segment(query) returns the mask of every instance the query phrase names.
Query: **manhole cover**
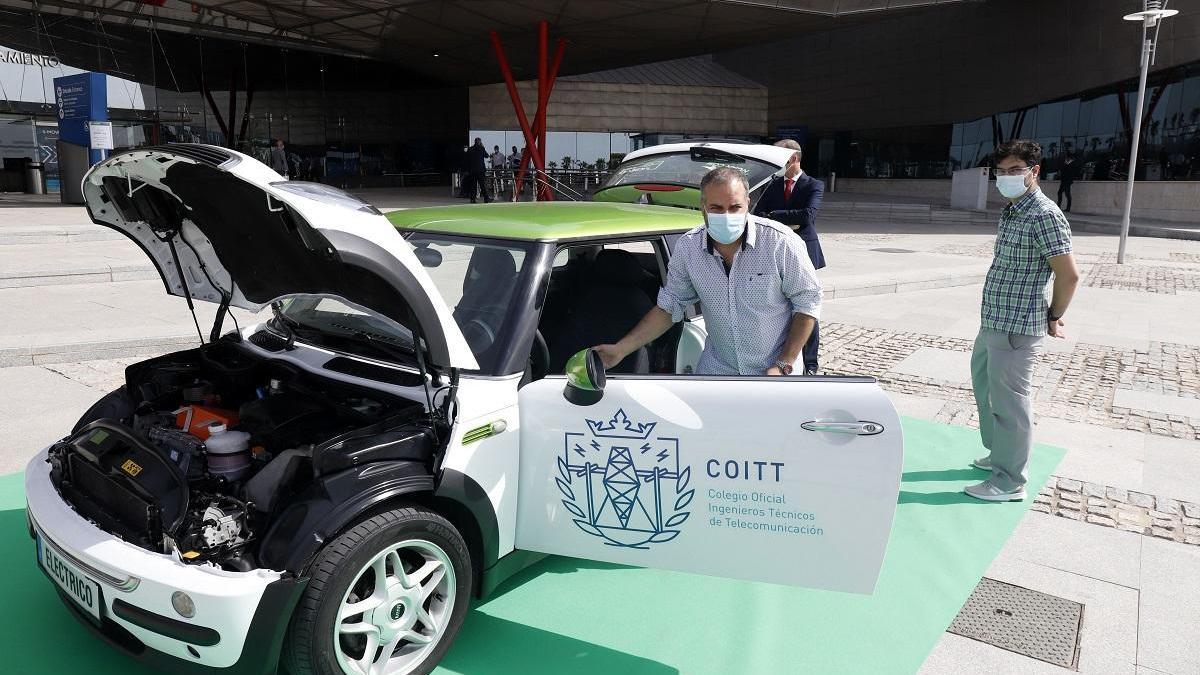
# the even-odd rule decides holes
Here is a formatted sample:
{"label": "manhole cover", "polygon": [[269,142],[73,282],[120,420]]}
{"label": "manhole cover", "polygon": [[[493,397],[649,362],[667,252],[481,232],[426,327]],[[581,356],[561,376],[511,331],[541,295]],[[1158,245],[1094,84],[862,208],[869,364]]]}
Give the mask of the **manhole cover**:
{"label": "manhole cover", "polygon": [[1066,599],[983,577],[949,628],[949,632],[1063,667],[1074,669],[1077,665],[1079,632],[1084,605]]}
{"label": "manhole cover", "polygon": [[870,249],[871,251],[889,253],[915,253],[916,251],[908,249],[898,248],[892,248],[885,247],[881,248],[876,248]]}

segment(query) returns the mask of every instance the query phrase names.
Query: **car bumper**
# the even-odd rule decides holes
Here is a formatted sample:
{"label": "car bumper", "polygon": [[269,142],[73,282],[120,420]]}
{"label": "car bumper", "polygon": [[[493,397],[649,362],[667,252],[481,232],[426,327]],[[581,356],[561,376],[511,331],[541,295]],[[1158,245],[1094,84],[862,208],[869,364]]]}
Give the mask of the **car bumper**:
{"label": "car bumper", "polygon": [[[64,502],[50,480],[45,449],[31,460],[24,475],[31,533],[100,587],[99,622],[60,589],[58,594],[76,617],[110,643],[136,659],[170,672],[218,670],[229,673],[273,673],[286,626],[306,582],[274,571],[232,572],[208,566],[184,564],[173,556],[154,553],[123,541],[95,527]],[[189,594],[195,606],[194,616],[186,620],[173,609],[171,597],[177,590]]]}

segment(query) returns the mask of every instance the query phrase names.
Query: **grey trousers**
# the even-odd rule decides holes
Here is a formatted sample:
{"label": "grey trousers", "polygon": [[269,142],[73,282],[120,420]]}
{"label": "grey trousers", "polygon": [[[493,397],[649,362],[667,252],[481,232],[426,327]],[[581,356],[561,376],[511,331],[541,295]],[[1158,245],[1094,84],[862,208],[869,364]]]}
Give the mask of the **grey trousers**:
{"label": "grey trousers", "polygon": [[1042,346],[1043,337],[1019,334],[1011,334],[982,329],[974,344],[971,362],[973,390],[979,414],[980,433],[983,445],[989,450],[993,471],[989,480],[1001,490],[1011,491],[1024,486],[1027,481],[1027,466],[1032,444],[1032,411],[1030,388],[1034,361]]}

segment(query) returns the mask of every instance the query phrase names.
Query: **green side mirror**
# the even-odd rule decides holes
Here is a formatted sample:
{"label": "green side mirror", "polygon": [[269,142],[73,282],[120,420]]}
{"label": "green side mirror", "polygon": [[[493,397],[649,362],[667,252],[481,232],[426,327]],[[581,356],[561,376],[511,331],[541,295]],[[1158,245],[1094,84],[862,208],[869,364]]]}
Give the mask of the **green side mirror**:
{"label": "green side mirror", "polygon": [[590,348],[579,351],[568,360],[565,369],[567,384],[564,390],[564,397],[573,404],[585,406],[591,405],[602,399],[606,380],[606,376],[603,363],[598,353]]}

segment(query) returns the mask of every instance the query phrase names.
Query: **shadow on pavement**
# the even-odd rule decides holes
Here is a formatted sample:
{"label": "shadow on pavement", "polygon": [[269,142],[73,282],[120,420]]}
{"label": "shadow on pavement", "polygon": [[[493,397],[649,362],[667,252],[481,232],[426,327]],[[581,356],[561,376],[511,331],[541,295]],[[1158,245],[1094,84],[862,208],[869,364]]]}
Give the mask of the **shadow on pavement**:
{"label": "shadow on pavement", "polygon": [[950,481],[975,479],[982,480],[987,477],[988,473],[984,471],[972,468],[957,468],[953,469],[903,472],[902,481],[907,482],[930,481]]}
{"label": "shadow on pavement", "polygon": [[560,675],[568,672],[574,675],[673,675],[679,673],[677,669],[649,659],[635,656],[591,643],[492,616],[475,609],[470,612],[453,647],[441,665],[446,670],[464,674],[485,673],[492,675]]}
{"label": "shadow on pavement", "polygon": [[960,490],[956,491],[936,492],[931,493],[915,492],[900,490],[898,504],[922,504],[939,506],[961,504],[984,505],[992,506],[1006,503],[980,500],[969,496]]}

